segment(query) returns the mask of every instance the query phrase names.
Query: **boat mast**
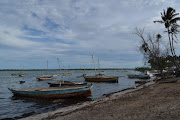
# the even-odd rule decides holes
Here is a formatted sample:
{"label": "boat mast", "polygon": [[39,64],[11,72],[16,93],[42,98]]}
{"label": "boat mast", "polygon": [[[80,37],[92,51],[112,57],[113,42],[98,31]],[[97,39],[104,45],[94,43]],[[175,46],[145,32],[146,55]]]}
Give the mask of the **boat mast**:
{"label": "boat mast", "polygon": [[48,59],[47,62],[47,70],[46,75],[48,75]]}
{"label": "boat mast", "polygon": [[60,62],[59,57],[58,59],[57,57],[59,68],[59,69],[61,73]]}
{"label": "boat mast", "polygon": [[23,82],[24,80],[23,72],[24,68],[24,64],[23,67],[22,72]]}
{"label": "boat mast", "polygon": [[[59,57],[58,59],[57,57],[59,68],[59,69],[61,73],[60,62]],[[64,83],[64,78],[63,80],[64,72],[62,75],[62,83]]]}
{"label": "boat mast", "polygon": [[84,67],[84,76],[85,74],[85,65]]}
{"label": "boat mast", "polygon": [[98,60],[98,65],[99,73],[100,75],[100,67],[99,58]]}
{"label": "boat mast", "polygon": [[95,74],[96,76],[96,69],[95,62],[92,54],[93,65],[94,63]]}

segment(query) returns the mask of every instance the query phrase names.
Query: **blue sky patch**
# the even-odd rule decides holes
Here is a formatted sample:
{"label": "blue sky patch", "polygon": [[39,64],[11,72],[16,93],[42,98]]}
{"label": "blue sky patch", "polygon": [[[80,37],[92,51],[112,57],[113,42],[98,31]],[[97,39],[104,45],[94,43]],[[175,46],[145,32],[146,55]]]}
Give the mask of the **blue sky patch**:
{"label": "blue sky patch", "polygon": [[72,45],[76,43],[75,41],[67,41],[60,39],[59,39],[52,37],[44,37],[40,38],[26,37],[19,37],[21,38],[33,41],[39,42],[52,43],[59,43]]}
{"label": "blue sky patch", "polygon": [[31,11],[31,15],[34,17],[39,19],[38,15],[36,13],[32,12]]}
{"label": "blue sky patch", "polygon": [[43,26],[49,30],[53,30],[58,28],[59,27],[61,26],[58,24],[57,24],[48,18],[47,17]]}
{"label": "blue sky patch", "polygon": [[24,25],[22,29],[27,32],[28,35],[36,36],[45,35],[46,33],[40,30],[39,30],[32,28],[31,28],[26,25]]}

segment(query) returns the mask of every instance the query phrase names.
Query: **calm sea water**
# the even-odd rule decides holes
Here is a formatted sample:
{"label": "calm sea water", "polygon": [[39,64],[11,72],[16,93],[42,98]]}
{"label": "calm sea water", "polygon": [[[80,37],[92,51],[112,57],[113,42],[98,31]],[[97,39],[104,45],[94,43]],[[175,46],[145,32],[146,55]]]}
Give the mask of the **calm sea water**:
{"label": "calm sea water", "polygon": [[[92,82],[93,86],[92,96],[86,99],[63,99],[49,100],[43,99],[43,100],[28,98],[24,98],[14,97],[12,93],[8,90],[9,86],[11,88],[27,88],[44,87],[48,87],[50,86],[46,83],[49,81],[38,81],[37,82],[36,77],[43,74],[46,74],[46,71],[25,71],[26,73],[26,77],[11,76],[12,73],[19,73],[19,71],[0,71],[0,119],[16,119],[34,114],[45,112],[59,108],[67,106],[81,102],[98,98],[103,97],[104,94],[107,94],[119,91],[128,88],[135,86],[134,81],[137,79],[128,79],[127,75],[129,74],[136,73],[132,70],[127,70],[129,71],[121,70],[104,70],[100,72],[102,73],[111,76],[119,76],[119,80],[118,83],[93,83]],[[69,70],[65,70],[61,72],[72,72],[72,76],[66,76],[65,75],[64,80],[73,81],[79,81],[83,82],[84,78],[82,77],[78,77],[85,73],[88,75],[94,75],[96,71],[88,70],[85,71],[81,70],[75,70],[67,71]],[[59,76],[57,77],[50,81],[54,82],[58,81],[62,79],[61,76]],[[56,71],[49,71],[48,74],[55,74],[58,72]],[[23,80],[26,82],[23,84],[19,84],[19,81],[21,81]]]}

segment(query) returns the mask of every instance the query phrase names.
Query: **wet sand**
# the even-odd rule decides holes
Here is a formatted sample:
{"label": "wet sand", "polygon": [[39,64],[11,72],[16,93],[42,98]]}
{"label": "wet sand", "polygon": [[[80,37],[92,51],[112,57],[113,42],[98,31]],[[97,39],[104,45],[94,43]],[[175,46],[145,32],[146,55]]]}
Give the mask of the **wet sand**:
{"label": "wet sand", "polygon": [[129,89],[124,91],[119,92],[108,95],[105,97],[98,99],[94,101],[90,101],[75,105],[63,108],[53,111],[50,112],[24,118],[22,119],[26,120],[30,120],[28,119],[35,120],[146,120],[180,120],[180,78],[171,78],[170,80],[174,79],[178,79],[178,83],[168,83],[160,84],[152,82],[146,83],[146,84],[133,89]]}

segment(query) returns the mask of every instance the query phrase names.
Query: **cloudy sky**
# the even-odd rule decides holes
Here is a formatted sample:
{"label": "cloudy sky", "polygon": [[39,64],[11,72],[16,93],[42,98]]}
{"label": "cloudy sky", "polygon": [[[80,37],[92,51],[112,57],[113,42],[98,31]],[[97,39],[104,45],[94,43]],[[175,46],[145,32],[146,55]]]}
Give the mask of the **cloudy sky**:
{"label": "cloudy sky", "polygon": [[[162,33],[164,35],[166,34],[161,31],[165,30],[163,25],[153,23],[153,20],[157,20],[160,19],[160,12],[170,6],[176,9],[177,12],[180,12],[180,1],[176,0],[0,0],[0,69],[21,69],[23,65],[25,69],[31,69],[46,68],[46,61],[48,60],[49,68],[58,68],[57,56],[59,58],[64,68],[92,68],[92,54],[93,54],[95,62],[99,59],[102,68],[132,68],[144,65],[143,58],[137,47],[140,41],[138,37],[133,33],[135,27],[145,27],[147,32]],[[178,45],[176,45],[177,49]]]}

